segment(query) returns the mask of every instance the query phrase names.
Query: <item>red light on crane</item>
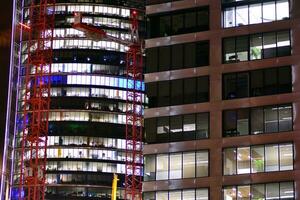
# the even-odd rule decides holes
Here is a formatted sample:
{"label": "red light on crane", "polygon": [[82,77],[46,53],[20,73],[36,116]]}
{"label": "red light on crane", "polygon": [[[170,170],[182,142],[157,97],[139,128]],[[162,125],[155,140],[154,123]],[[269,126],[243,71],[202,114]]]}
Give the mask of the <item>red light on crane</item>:
{"label": "red light on crane", "polygon": [[136,16],[137,15],[137,11],[135,10],[133,10],[132,13],[133,16]]}

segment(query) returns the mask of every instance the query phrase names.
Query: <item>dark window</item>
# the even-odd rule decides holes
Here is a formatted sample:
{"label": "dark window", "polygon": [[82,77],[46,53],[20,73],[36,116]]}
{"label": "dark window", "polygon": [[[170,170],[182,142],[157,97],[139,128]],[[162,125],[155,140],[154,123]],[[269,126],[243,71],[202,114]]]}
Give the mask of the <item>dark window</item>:
{"label": "dark window", "polygon": [[164,106],[166,106],[170,104],[170,88],[169,84],[170,85],[169,81],[164,81],[162,82],[158,82],[158,105],[159,107]]}
{"label": "dark window", "polygon": [[263,70],[259,70],[255,71],[251,71],[250,73],[251,79],[251,84],[250,89],[251,87],[251,96],[260,96],[264,94],[264,85]]}
{"label": "dark window", "polygon": [[169,47],[167,46],[163,46],[159,48],[159,71],[164,71],[169,70],[170,66],[170,58],[171,52]]}
{"label": "dark window", "polygon": [[175,80],[171,81],[171,105],[175,105],[182,104],[183,100],[183,80],[181,79],[177,79],[179,80]]}
{"label": "dark window", "polygon": [[[171,35],[171,17],[169,16],[163,16],[159,18],[159,35],[163,37]],[[150,28],[153,29],[158,26],[154,24],[152,24],[154,25]]]}
{"label": "dark window", "polygon": [[204,76],[202,77],[198,77],[197,80],[197,102],[204,102],[209,101],[209,78],[208,76]]}
{"label": "dark window", "polygon": [[150,48],[146,50],[147,55],[146,64],[146,70],[148,73],[160,71],[166,71],[171,69],[174,70],[178,69],[205,66],[209,65],[209,45],[208,41],[203,41],[205,42],[191,43],[179,44],[175,45],[158,47],[154,48]]}
{"label": "dark window", "polygon": [[[194,9],[177,10],[173,12],[161,13],[158,15],[148,15],[148,38],[160,37],[164,37],[174,35],[189,33],[209,30],[209,11],[208,7],[203,7]],[[156,25],[159,24],[159,26]]]}
{"label": "dark window", "polygon": [[173,34],[175,35],[179,34],[184,33],[184,15],[182,14],[176,14],[172,16],[172,36]]}
{"label": "dark window", "polygon": [[157,87],[157,83],[153,82],[151,83],[147,83],[146,86],[146,90],[147,96],[149,100],[149,104],[147,105],[151,108],[152,107],[156,107],[158,103],[158,99],[157,92],[158,92]]}
{"label": "dark window", "polygon": [[149,99],[149,104],[148,104],[150,108],[156,107],[160,107],[174,105],[194,103],[198,103],[205,102],[209,101],[209,80],[208,76],[202,76],[202,77],[186,79],[179,79],[168,81],[164,81],[152,83],[146,83],[146,89],[147,95]]}
{"label": "dark window", "polygon": [[[196,65],[196,44],[194,43],[189,43],[184,45],[184,67],[187,68],[195,67]],[[209,49],[206,50],[209,51]]]}
{"label": "dark window", "polygon": [[278,68],[278,93],[287,93],[292,91],[292,77],[291,68],[289,67]]}
{"label": "dark window", "polygon": [[209,113],[199,113],[198,115],[197,113],[196,120],[196,139],[199,139],[208,138],[209,132]]}
{"label": "dark window", "polygon": [[260,108],[253,108],[251,111],[251,134],[260,134],[264,132],[264,126],[263,119],[264,113],[262,112],[264,112],[262,107]]}
{"label": "dark window", "polygon": [[191,140],[200,139],[204,139],[209,137],[209,113],[198,113],[196,114],[178,115],[174,116],[145,119],[145,138],[147,143],[156,143],[178,141]]}
{"label": "dark window", "polygon": [[196,78],[191,78],[189,79],[184,79],[184,91],[183,89],[184,95],[184,103],[187,104],[192,103],[196,101],[196,92],[195,94],[196,88]]}
{"label": "dark window", "polygon": [[209,65],[209,43],[207,42],[199,42],[198,44],[197,42],[196,61],[196,66],[199,67],[197,66],[202,66]]}
{"label": "dark window", "polygon": [[150,48],[146,50],[146,69],[148,73],[159,71],[157,70],[158,64],[158,48]]}
{"label": "dark window", "polygon": [[287,66],[287,67],[272,68],[266,69],[247,72],[236,73],[224,74],[223,77],[223,99],[231,99],[248,97],[277,94],[291,92],[292,88],[291,67]]}
{"label": "dark window", "polygon": [[157,127],[156,118],[152,118],[148,119],[145,119],[145,136],[146,142],[151,143],[156,141]]}
{"label": "dark window", "polygon": [[275,68],[271,68],[273,69],[266,69],[264,72],[264,93],[265,95],[269,95],[277,93],[277,69]]}
{"label": "dark window", "polygon": [[181,44],[177,45],[175,45],[171,46],[172,50],[172,69],[179,69],[183,67],[183,55],[184,57],[183,50],[183,45]]}
{"label": "dark window", "polygon": [[225,137],[231,136],[242,135],[248,135],[249,133],[253,134],[270,133],[276,132],[291,131],[293,128],[293,120],[292,105],[286,104],[288,105],[283,105],[260,107],[256,108],[232,110],[227,110],[223,112],[223,133]]}

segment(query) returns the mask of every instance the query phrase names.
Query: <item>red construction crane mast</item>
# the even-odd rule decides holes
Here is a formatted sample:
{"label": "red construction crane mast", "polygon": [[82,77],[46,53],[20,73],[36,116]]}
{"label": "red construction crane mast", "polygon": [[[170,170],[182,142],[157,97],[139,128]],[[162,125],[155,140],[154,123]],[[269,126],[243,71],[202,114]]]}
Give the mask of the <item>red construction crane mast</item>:
{"label": "red construction crane mast", "polygon": [[86,36],[96,41],[105,40],[114,41],[126,46],[129,48],[126,53],[127,96],[126,101],[126,151],[125,174],[125,200],[142,200],[142,174],[143,160],[142,151],[143,143],[142,139],[143,131],[142,127],[143,123],[143,95],[142,91],[143,85],[142,86],[143,76],[143,64],[142,43],[139,37],[139,33],[138,14],[137,10],[131,10],[130,14],[131,26],[131,41],[123,40],[119,38],[108,35],[105,31],[94,26],[82,23],[82,17],[81,13],[75,13],[75,19],[72,27],[83,32],[87,35]]}
{"label": "red construction crane mast", "polygon": [[25,28],[28,36],[27,41],[27,62],[24,67],[25,71],[23,90],[24,97],[22,107],[23,111],[22,115],[23,119],[22,130],[20,134],[21,139],[20,164],[19,195],[19,200],[44,200],[45,198],[46,167],[47,149],[48,124],[50,101],[51,71],[53,34],[54,24],[55,0],[41,0],[39,1],[31,0],[29,6],[29,16],[26,25],[21,23],[21,28]]}

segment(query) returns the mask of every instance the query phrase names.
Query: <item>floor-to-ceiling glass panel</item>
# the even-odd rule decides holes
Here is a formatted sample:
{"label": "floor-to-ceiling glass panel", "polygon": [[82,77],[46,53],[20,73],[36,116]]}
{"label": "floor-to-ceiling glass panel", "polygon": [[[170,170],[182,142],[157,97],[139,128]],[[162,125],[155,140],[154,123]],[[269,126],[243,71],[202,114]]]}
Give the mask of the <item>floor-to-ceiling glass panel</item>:
{"label": "floor-to-ceiling glass panel", "polygon": [[245,174],[250,173],[250,147],[242,147],[237,149],[237,173],[240,174]]}
{"label": "floor-to-ceiling glass panel", "polygon": [[251,168],[252,168],[251,172],[254,173],[260,172],[264,172],[264,165],[265,161],[264,156],[264,146],[253,146],[251,149]]}
{"label": "floor-to-ceiling glass panel", "polygon": [[224,153],[223,162],[224,163],[223,168],[224,175],[232,175],[236,174],[236,164],[237,166],[236,159],[236,149],[234,148],[227,148],[229,149],[224,149]]}

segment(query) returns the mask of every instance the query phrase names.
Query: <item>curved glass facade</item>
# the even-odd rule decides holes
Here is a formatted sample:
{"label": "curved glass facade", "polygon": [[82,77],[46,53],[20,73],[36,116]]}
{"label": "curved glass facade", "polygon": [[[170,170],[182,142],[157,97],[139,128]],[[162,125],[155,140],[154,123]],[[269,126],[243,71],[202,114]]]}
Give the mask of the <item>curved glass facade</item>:
{"label": "curved glass facade", "polygon": [[[73,16],[74,12],[81,12],[83,16],[83,22],[104,29],[109,35],[123,39],[130,39],[130,8],[143,8],[143,2],[137,3],[110,1],[75,1],[61,0],[56,2],[55,15],[55,24],[53,46],[54,57],[53,58],[51,82],[51,101],[49,117],[49,130],[47,156],[46,199],[110,199],[111,191],[111,185],[114,173],[118,174],[118,199],[124,198],[125,151],[126,96],[126,90],[131,84],[126,78],[126,46],[110,41],[94,41],[86,37],[85,34],[72,28]],[[18,155],[21,145],[20,135],[22,130],[23,108],[25,73],[24,65],[27,61],[27,42],[24,38],[20,43],[19,87],[17,92],[18,98],[16,120],[16,127],[14,151],[15,158],[13,163],[14,167],[11,194],[11,199],[18,199],[18,189],[17,185],[19,181]],[[23,23],[27,24],[29,12],[27,6],[28,2],[20,2],[25,5],[21,10]],[[144,83],[138,82],[137,89],[145,90]],[[139,16],[141,26],[143,30],[143,16]],[[143,97],[145,105],[148,100]],[[30,155],[25,153],[25,159]]]}

